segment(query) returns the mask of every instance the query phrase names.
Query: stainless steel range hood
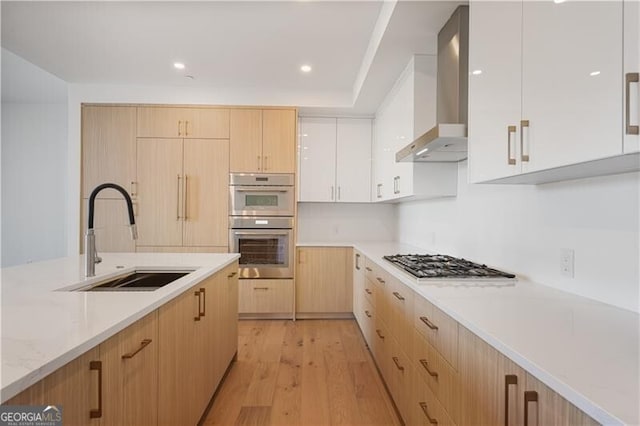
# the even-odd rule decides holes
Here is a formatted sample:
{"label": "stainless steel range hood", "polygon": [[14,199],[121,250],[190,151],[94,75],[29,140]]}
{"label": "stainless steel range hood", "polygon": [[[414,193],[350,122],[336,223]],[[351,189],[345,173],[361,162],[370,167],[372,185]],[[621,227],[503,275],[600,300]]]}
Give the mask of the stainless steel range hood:
{"label": "stainless steel range hood", "polygon": [[437,125],[396,153],[396,162],[457,162],[467,158],[467,119],[468,97],[468,35],[469,21],[468,6],[459,6],[438,34],[437,105]]}

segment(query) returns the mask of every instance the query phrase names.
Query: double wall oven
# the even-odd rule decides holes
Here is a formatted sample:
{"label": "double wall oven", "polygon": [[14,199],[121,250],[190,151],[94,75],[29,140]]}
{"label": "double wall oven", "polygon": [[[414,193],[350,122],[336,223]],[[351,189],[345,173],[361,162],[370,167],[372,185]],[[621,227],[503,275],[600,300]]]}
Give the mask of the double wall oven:
{"label": "double wall oven", "polygon": [[232,252],[240,253],[239,268],[240,278],[293,278],[294,255],[293,232],[294,211],[295,207],[294,174],[263,174],[231,173],[230,180],[229,246]]}

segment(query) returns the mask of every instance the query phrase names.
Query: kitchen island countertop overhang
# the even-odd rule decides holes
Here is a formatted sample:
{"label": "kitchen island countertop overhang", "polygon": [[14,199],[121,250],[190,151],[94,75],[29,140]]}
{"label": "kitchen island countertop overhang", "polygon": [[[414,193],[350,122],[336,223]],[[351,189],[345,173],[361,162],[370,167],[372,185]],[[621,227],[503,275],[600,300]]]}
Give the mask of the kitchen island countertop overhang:
{"label": "kitchen island countertop overhang", "polygon": [[[2,320],[1,351],[0,401],[4,402],[21,392],[83,353],[104,341],[238,259],[240,254],[232,253],[217,254],[211,253],[104,253],[102,264],[96,265],[96,276],[89,278],[84,277],[84,256],[74,256],[2,269],[1,296],[1,316]],[[194,270],[190,274],[154,291],[134,292],[102,292],[68,291],[88,286],[139,268]]]}

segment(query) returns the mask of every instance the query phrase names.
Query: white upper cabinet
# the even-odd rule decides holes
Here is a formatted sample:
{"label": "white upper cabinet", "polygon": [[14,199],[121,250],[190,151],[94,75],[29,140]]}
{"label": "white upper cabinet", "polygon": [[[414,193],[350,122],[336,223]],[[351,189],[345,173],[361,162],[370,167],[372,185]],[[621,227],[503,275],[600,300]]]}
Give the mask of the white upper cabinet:
{"label": "white upper cabinet", "polygon": [[624,82],[624,106],[625,110],[624,121],[624,152],[627,153],[640,151],[640,137],[639,133],[640,121],[640,84],[639,80],[640,66],[640,33],[639,29],[640,17],[640,3],[636,0],[625,0],[623,4],[624,10],[624,73],[625,77]]}
{"label": "white upper cabinet", "polygon": [[337,118],[337,143],[336,170],[337,202],[371,202],[371,155],[372,133],[372,119],[355,119]]}
{"label": "white upper cabinet", "polygon": [[[520,173],[519,148],[516,142],[516,134],[521,118],[521,31],[522,3],[514,2],[477,2],[470,5],[469,67],[470,76],[469,93],[468,137],[469,175],[472,182],[484,181],[509,176]],[[500,30],[496,31],[496,22],[500,22]]]}
{"label": "white upper cabinet", "polygon": [[299,156],[299,201],[306,202],[370,202],[371,146],[372,125],[370,119],[357,119],[301,117],[299,121],[299,135],[300,139]]}
{"label": "white upper cabinet", "polygon": [[[469,182],[538,183],[624,171],[617,160],[622,154],[634,150],[623,146],[624,71],[623,66],[637,69],[637,9],[631,18],[623,14],[623,1],[579,2],[528,1],[520,2],[478,2],[470,4],[469,103]],[[623,54],[623,16],[627,39],[635,35],[633,55]],[[584,164],[594,160],[610,162],[597,167],[589,167]],[[632,95],[637,99],[637,85]]]}
{"label": "white upper cabinet", "polygon": [[622,136],[620,122],[622,115],[622,94],[620,90],[622,75],[622,3],[618,1],[578,2],[569,1],[557,4],[552,1],[524,1],[523,6],[522,58],[523,62],[522,113],[523,121],[528,121],[528,126],[520,122],[520,131],[523,149],[520,157],[524,172],[535,171],[612,156],[621,153]]}
{"label": "white upper cabinet", "polygon": [[299,158],[300,163],[299,170],[300,179],[299,192],[299,201],[320,202],[326,202],[335,201],[336,191],[335,185],[336,167],[336,118],[299,118],[300,145]]}
{"label": "white upper cabinet", "polygon": [[376,117],[373,154],[374,179],[372,183],[373,201],[386,201],[404,199],[445,197],[456,195],[457,185],[457,163],[428,163],[396,162],[395,157],[398,151],[436,124],[436,74],[437,70],[436,57],[432,55],[414,55],[376,112]]}

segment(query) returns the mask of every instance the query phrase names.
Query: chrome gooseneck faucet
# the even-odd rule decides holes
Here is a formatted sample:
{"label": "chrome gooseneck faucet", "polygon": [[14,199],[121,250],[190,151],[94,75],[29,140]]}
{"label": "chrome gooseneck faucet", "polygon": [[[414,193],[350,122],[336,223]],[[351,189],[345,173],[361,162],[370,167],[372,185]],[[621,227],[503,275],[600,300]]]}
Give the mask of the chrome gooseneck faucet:
{"label": "chrome gooseneck faucet", "polygon": [[137,239],[137,231],[135,223],[132,200],[126,190],[117,184],[109,183],[104,183],[95,188],[90,195],[88,209],[88,227],[85,236],[85,250],[86,254],[85,273],[86,278],[95,276],[95,264],[99,263],[103,260],[97,254],[95,243],[94,224],[94,209],[95,199],[98,193],[104,189],[109,188],[119,191],[124,197],[127,204],[131,233],[132,239]]}

